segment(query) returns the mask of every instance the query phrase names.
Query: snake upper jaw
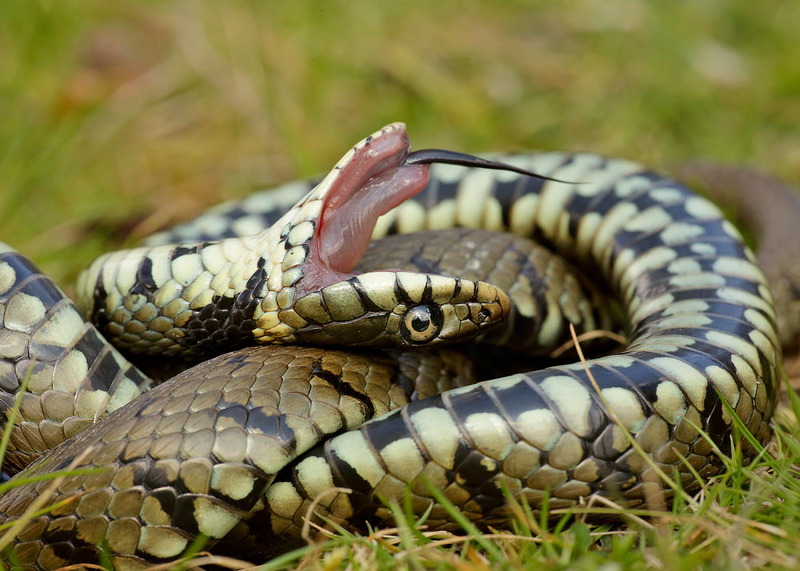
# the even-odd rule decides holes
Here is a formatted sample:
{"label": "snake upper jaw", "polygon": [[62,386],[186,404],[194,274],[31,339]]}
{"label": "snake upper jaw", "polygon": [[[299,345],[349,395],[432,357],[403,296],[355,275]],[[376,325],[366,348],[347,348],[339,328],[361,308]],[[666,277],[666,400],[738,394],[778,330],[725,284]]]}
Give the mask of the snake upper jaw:
{"label": "snake upper jaw", "polygon": [[292,310],[293,316],[303,324],[295,330],[292,341],[330,345],[399,346],[430,345],[464,340],[485,332],[508,318],[512,309],[511,301],[503,290],[486,282],[475,282],[458,278],[410,272],[375,271],[357,275],[296,299]]}

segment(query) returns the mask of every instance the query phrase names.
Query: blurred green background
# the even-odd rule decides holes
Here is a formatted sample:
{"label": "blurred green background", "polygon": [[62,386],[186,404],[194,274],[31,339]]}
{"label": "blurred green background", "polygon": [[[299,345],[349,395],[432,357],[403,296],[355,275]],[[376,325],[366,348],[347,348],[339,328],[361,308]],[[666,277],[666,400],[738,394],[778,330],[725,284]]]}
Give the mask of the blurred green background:
{"label": "blurred green background", "polygon": [[800,151],[796,142],[800,117],[800,10],[794,1],[762,3],[734,0],[683,0],[642,2],[635,0],[497,1],[332,0],[324,2],[187,2],[71,0],[2,0],[0,16],[0,238],[30,255],[63,285],[95,255],[204,210],[208,205],[291,179],[325,171],[355,142],[389,121],[406,121],[415,148],[442,147],[465,151],[540,149],[586,150],[636,159],[659,168],[696,156],[755,165],[793,181],[800,180]]}

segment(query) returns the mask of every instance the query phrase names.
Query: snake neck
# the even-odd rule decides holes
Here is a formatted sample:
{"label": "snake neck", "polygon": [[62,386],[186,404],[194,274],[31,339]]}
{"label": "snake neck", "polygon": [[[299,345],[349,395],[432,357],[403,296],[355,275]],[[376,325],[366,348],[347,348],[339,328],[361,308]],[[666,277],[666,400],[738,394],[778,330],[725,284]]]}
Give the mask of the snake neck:
{"label": "snake neck", "polygon": [[270,228],[254,236],[199,243],[136,249],[100,257],[81,278],[78,287],[80,305],[114,344],[130,353],[154,355],[216,354],[249,344],[299,341],[325,344],[408,345],[456,340],[473,336],[503,320],[510,313],[510,303],[505,293],[487,283],[428,275],[381,272],[352,276],[349,272],[365,251],[378,217],[420,191],[427,185],[429,165],[405,163],[410,148],[404,125],[395,122],[353,146],[323,180]]}

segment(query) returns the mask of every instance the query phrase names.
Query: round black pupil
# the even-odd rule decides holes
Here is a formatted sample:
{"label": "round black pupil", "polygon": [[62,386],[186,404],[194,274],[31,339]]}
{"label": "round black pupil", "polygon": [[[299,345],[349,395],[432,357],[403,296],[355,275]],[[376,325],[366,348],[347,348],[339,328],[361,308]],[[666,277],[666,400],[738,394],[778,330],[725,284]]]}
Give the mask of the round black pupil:
{"label": "round black pupil", "polygon": [[430,322],[430,316],[428,310],[418,310],[412,318],[411,323],[411,328],[418,332],[424,332],[427,328]]}

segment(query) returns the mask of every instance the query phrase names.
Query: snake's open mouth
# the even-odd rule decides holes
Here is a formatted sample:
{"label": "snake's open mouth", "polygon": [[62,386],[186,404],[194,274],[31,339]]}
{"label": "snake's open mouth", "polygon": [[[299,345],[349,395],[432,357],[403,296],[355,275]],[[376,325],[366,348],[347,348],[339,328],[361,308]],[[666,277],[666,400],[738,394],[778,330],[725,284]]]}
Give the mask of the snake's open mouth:
{"label": "snake's open mouth", "polygon": [[301,289],[307,293],[351,277],[349,273],[365,252],[378,217],[421,191],[428,182],[429,164],[406,164],[410,146],[405,127],[402,123],[393,123],[360,142],[344,156],[318,187],[328,186],[306,266]]}
{"label": "snake's open mouth", "polygon": [[421,150],[411,153],[405,125],[398,122],[389,125],[358,143],[343,157],[319,185],[325,193],[322,210],[316,229],[302,283],[298,284],[301,295],[352,277],[350,272],[365,252],[378,217],[420,192],[428,183],[430,163],[446,163],[469,167],[506,170],[542,179],[564,182],[510,165],[466,154],[436,149]]}

